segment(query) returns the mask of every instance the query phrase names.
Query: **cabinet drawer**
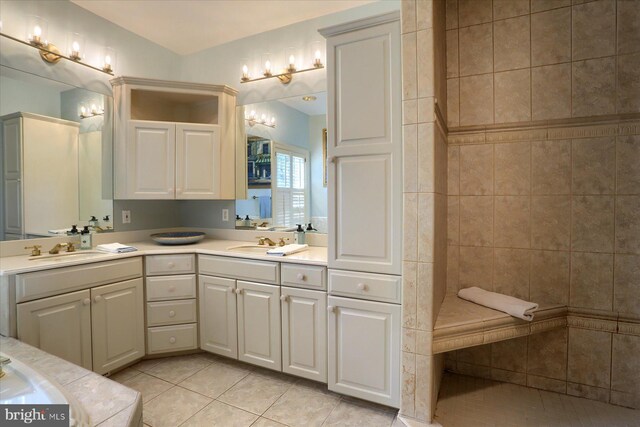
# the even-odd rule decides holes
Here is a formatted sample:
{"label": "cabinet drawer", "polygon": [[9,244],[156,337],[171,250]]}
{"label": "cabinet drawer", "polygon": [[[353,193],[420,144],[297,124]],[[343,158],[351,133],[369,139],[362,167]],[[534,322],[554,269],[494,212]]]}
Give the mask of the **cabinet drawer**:
{"label": "cabinet drawer", "polygon": [[187,323],[192,323],[197,321],[196,308],[196,299],[173,301],[159,302],[155,302],[147,303],[147,326],[156,326],[171,325]]}
{"label": "cabinet drawer", "polygon": [[202,274],[233,278],[271,284],[279,284],[279,264],[274,262],[262,261],[246,260],[235,258],[202,255],[199,258],[199,273]]}
{"label": "cabinet drawer", "polygon": [[176,255],[163,255],[145,256],[146,276],[174,274],[186,274],[195,273],[195,255],[191,254],[178,254]]}
{"label": "cabinet drawer", "polygon": [[386,302],[401,303],[401,277],[397,276],[335,270],[329,270],[328,276],[329,288],[329,294],[334,295],[345,296]]}
{"label": "cabinet drawer", "polygon": [[18,274],[16,278],[16,302],[22,302],[89,288],[105,284],[129,280],[142,276],[142,264],[140,256],[116,261],[102,262],[77,266],[45,270],[38,272],[22,274]]}
{"label": "cabinet drawer", "polygon": [[148,354],[153,354],[157,353],[179,351],[193,349],[197,348],[197,324],[193,323],[191,324],[148,328]]}
{"label": "cabinet drawer", "polygon": [[184,275],[182,276],[164,276],[150,277],[146,278],[146,289],[147,301],[182,299],[187,299],[196,298],[196,275]]}
{"label": "cabinet drawer", "polygon": [[326,290],[326,269],[323,267],[310,266],[291,264],[281,264],[281,285],[284,286],[300,287],[321,290]]}

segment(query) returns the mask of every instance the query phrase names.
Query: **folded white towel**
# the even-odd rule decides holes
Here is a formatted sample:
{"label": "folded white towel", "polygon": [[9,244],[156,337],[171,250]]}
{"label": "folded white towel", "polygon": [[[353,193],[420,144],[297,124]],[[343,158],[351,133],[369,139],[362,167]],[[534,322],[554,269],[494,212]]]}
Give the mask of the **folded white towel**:
{"label": "folded white towel", "polygon": [[287,245],[271,249],[267,251],[267,255],[283,256],[288,255],[307,250],[308,246],[307,244],[290,244]]}
{"label": "folded white towel", "polygon": [[534,316],[533,312],[538,308],[538,304],[526,301],[513,297],[484,290],[478,287],[464,288],[457,293],[459,297],[472,302],[500,311],[504,312],[512,316],[528,321],[532,321]]}
{"label": "folded white towel", "polygon": [[72,229],[51,229],[53,230],[48,230],[48,233],[51,234],[56,234],[65,235]]}
{"label": "folded white towel", "polygon": [[112,243],[110,244],[101,244],[96,246],[96,249],[104,252],[113,253],[123,253],[137,251],[137,248],[130,246],[118,243]]}

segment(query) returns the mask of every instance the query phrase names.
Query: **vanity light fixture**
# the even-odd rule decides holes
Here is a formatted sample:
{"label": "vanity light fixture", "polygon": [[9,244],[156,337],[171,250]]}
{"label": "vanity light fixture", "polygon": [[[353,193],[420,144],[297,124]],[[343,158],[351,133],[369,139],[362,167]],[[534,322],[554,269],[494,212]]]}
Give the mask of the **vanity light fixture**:
{"label": "vanity light fixture", "polygon": [[245,118],[248,124],[252,127],[256,125],[261,125],[266,126],[272,128],[276,128],[276,120],[274,116],[269,119],[268,120],[266,114],[262,114],[259,119],[258,116],[253,109]]}
{"label": "vanity light fixture", "polygon": [[292,53],[288,58],[288,65],[281,73],[273,74],[272,69],[272,64],[270,60],[266,60],[262,73],[262,77],[251,78],[246,63],[242,67],[242,76],[239,82],[244,83],[258,81],[276,77],[281,83],[286,84],[290,83],[294,74],[325,68],[321,59],[321,54],[320,50],[316,50],[314,54],[314,59],[311,67],[303,69],[297,69],[295,62],[295,57]]}
{"label": "vanity light fixture", "polygon": [[79,117],[82,119],[92,118],[92,117],[104,115],[104,110],[103,108],[99,108],[94,104],[92,104],[89,110],[84,105],[80,107],[80,112]]}

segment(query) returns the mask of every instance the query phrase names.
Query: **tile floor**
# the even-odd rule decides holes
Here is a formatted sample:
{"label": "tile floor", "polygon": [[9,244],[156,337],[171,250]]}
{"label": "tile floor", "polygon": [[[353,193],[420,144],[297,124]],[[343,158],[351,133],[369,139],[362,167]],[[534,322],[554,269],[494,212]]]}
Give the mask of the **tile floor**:
{"label": "tile floor", "polygon": [[[115,374],[110,378],[143,393],[143,420],[145,425],[156,427],[196,426],[209,427],[355,426],[370,427],[403,425],[395,419],[396,410],[329,392],[324,385],[256,367],[206,353],[192,355],[146,360]],[[525,426],[548,427],[640,427],[640,411],[589,400],[511,384],[447,373],[443,379],[434,422],[446,427],[518,427]]]}
{"label": "tile floor", "polygon": [[328,391],[325,385],[248,365],[206,353],[192,355],[146,360],[115,374],[110,378],[143,393],[143,424],[155,427],[168,426],[172,427],[179,426],[228,427],[335,426],[390,427],[394,421],[396,413],[393,409],[342,396]]}
{"label": "tile floor", "polygon": [[534,426],[539,427],[629,427],[640,426],[640,411],[621,407],[600,402],[511,384],[454,374],[446,373],[441,386],[436,412],[435,421],[446,427],[483,427],[487,426],[512,427]]}

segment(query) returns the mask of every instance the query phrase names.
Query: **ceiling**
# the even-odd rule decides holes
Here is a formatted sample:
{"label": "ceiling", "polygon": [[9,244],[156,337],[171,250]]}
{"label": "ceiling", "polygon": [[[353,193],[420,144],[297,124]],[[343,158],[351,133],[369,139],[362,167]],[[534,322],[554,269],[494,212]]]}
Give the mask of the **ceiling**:
{"label": "ceiling", "polygon": [[188,0],[70,0],[75,4],[161,46],[181,55],[186,55],[235,40],[306,20],[333,13],[370,3],[374,0]]}
{"label": "ceiling", "polygon": [[292,98],[279,99],[278,101],[307,115],[312,116],[326,114],[327,110],[327,101],[326,92],[312,94],[317,98],[312,101],[304,101],[302,96],[290,97]]}

